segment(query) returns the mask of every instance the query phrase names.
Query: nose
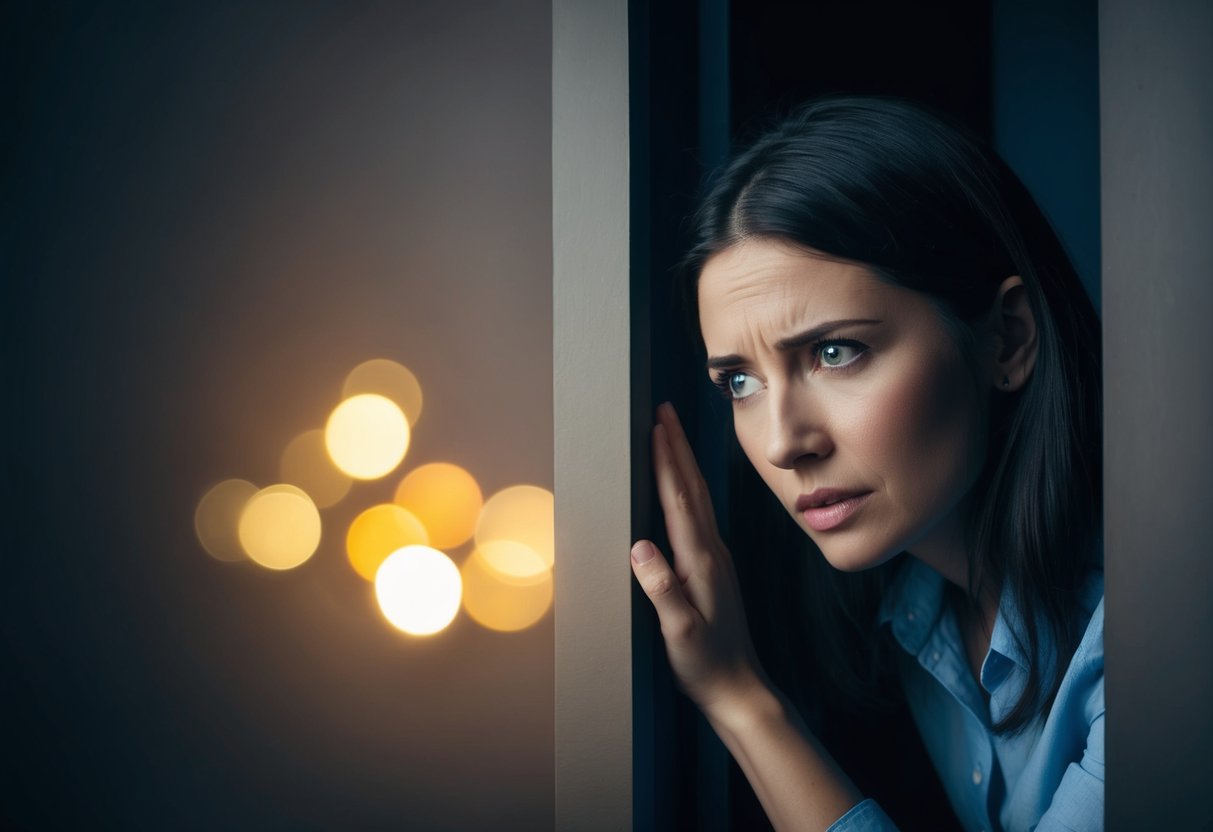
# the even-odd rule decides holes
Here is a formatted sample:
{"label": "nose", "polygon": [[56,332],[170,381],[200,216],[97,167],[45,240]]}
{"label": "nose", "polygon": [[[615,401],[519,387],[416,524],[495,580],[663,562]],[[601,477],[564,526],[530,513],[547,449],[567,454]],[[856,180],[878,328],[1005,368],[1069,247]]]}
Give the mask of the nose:
{"label": "nose", "polygon": [[766,455],[769,462],[779,468],[792,469],[808,461],[827,457],[833,449],[821,403],[814,401],[812,396],[799,385],[791,384],[769,389],[767,399],[768,413]]}

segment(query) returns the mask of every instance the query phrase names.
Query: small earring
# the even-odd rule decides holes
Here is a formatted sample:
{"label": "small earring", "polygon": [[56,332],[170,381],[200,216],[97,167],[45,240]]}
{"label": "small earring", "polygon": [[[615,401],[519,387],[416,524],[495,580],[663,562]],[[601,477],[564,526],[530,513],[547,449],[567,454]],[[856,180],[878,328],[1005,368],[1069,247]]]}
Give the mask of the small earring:
{"label": "small earring", "polygon": [[1010,381],[1008,376],[1004,375],[1002,379],[1002,387],[1009,387]]}

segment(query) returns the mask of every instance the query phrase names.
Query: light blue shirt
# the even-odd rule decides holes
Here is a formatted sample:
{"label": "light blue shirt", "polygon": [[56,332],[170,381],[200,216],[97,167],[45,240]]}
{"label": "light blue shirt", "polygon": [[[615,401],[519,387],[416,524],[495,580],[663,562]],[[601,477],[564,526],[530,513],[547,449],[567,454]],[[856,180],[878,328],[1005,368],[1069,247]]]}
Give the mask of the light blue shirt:
{"label": "light blue shirt", "polygon": [[[987,704],[971,672],[955,615],[944,601],[945,579],[917,559],[906,556],[907,561],[882,605],[881,620],[887,622],[898,645],[899,669],[910,710],[958,819],[966,830],[1004,830],[1008,832],[1081,832],[1104,829],[1103,573],[1092,569],[1078,597],[1086,628],[1048,713],[1014,736],[995,736],[990,727],[1012,709],[1027,678],[1028,658],[1015,635],[1023,623],[1009,591],[1003,593],[988,652],[981,667],[981,685],[990,697]],[[860,802],[829,828],[831,832],[889,832],[897,827],[874,800]],[[1056,658],[1051,642],[1043,647],[1040,659],[1046,677]]]}

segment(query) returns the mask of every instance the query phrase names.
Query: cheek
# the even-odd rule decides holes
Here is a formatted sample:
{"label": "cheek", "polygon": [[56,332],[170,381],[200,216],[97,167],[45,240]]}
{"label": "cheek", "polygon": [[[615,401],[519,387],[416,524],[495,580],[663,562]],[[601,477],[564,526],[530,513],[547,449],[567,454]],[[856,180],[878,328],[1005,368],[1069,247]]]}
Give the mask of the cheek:
{"label": "cheek", "polygon": [[895,381],[882,387],[878,396],[866,403],[856,425],[866,438],[862,443],[866,464],[879,473],[893,496],[906,503],[959,496],[938,493],[968,490],[979,469],[984,452],[982,418],[975,386],[963,367],[951,366],[932,372],[898,373]]}
{"label": "cheek", "polygon": [[760,427],[755,419],[748,419],[735,412],[733,421],[734,433],[743,452],[751,464],[766,481],[767,477],[764,464],[766,458],[762,452],[762,445],[760,437]]}

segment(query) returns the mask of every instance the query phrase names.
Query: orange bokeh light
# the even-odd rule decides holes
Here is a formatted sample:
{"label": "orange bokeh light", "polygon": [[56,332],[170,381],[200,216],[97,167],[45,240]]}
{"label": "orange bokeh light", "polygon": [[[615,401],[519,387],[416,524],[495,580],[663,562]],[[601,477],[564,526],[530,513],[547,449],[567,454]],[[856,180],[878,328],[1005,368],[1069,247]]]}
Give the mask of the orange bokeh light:
{"label": "orange bokeh light", "polygon": [[483,502],[480,487],[469,472],[457,465],[440,462],[424,465],[410,472],[401,482],[395,492],[394,502],[406,509],[419,519],[429,533],[431,546],[442,549],[452,548],[462,544],[472,537]]}

